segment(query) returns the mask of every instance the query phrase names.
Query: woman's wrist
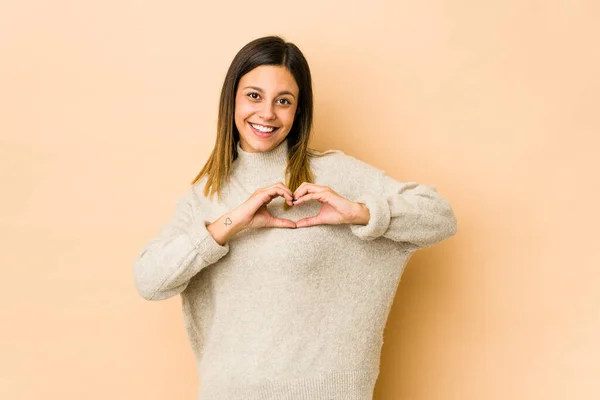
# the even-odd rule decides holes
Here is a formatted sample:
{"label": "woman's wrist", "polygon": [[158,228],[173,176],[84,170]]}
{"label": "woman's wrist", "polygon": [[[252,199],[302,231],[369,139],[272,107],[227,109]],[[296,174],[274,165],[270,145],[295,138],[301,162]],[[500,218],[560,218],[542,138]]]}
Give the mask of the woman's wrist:
{"label": "woman's wrist", "polygon": [[223,245],[236,234],[245,228],[245,226],[241,218],[240,219],[234,211],[223,215],[207,226],[207,229],[218,244]]}
{"label": "woman's wrist", "polygon": [[370,219],[370,213],[368,209],[365,204],[361,203],[357,203],[358,206],[357,211],[355,216],[350,223],[352,224],[359,225],[367,225]]}

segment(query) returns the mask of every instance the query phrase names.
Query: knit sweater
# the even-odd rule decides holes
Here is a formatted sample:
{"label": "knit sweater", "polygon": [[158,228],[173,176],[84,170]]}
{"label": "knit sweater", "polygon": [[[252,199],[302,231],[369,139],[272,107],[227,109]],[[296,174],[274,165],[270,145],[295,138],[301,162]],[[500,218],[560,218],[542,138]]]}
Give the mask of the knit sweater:
{"label": "knit sweater", "polygon": [[[267,152],[252,153],[244,151],[237,143],[238,156],[234,162],[231,179],[224,185],[221,199],[204,197],[203,192],[206,176],[190,187],[177,202],[173,216],[144,247],[133,263],[137,291],[147,300],[163,300],[180,294],[187,334],[198,363],[200,400],[370,400],[378,377],[384,327],[403,271],[412,253],[418,249],[431,246],[455,234],[456,220],[452,208],[434,187],[413,182],[401,183],[387,176],[385,172],[340,151],[310,161],[316,184],[326,186],[350,200],[365,204],[371,217],[366,225],[320,225],[302,228],[251,228],[243,230],[222,246],[217,243],[205,226],[249,199],[256,189],[285,181],[288,145],[285,139],[279,146]],[[318,213],[321,204],[314,199],[284,211],[283,197],[277,197],[266,206],[272,215],[295,221]]]}

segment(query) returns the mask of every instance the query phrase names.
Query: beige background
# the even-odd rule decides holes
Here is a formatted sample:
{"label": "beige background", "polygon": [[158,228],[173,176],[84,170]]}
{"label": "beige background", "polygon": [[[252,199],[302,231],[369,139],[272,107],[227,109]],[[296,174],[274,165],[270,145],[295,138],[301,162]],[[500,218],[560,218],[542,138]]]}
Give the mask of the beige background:
{"label": "beige background", "polygon": [[450,240],[414,255],[405,273],[386,328],[380,376],[375,400],[600,399],[600,301],[598,144],[600,3],[592,1],[344,1],[263,2],[133,1],[4,1],[0,5],[0,174],[2,189],[0,216],[2,286],[0,293],[0,399],[194,399],[197,387],[195,363],[185,335],[178,299],[150,304],[135,293],[132,266],[136,254],[170,216],[176,200],[203,165],[214,143],[218,95],[228,64],[244,43],[272,32],[298,44],[312,67],[317,102],[313,148],[336,148],[383,169],[397,179],[432,184],[453,203],[459,222],[459,233]]}

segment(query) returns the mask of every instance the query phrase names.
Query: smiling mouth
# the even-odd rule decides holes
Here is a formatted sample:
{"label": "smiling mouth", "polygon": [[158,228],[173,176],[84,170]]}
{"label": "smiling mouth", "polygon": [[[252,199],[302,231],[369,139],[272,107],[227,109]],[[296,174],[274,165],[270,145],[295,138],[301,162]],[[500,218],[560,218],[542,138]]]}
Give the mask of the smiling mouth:
{"label": "smiling mouth", "polygon": [[256,130],[256,131],[267,134],[275,131],[280,128],[279,127],[269,126],[251,123],[249,121],[250,126]]}

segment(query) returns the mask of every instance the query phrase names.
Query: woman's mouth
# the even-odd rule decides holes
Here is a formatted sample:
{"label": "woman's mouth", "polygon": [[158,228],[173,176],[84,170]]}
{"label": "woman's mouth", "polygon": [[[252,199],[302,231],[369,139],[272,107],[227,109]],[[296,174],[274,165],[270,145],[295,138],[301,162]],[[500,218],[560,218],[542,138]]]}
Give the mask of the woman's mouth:
{"label": "woman's mouth", "polygon": [[258,136],[264,138],[270,137],[273,133],[279,129],[279,127],[270,126],[251,123],[249,123],[250,126],[253,132]]}

